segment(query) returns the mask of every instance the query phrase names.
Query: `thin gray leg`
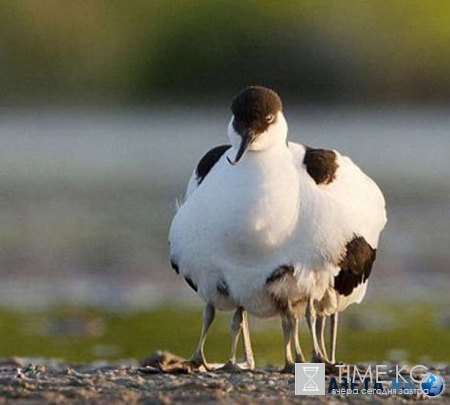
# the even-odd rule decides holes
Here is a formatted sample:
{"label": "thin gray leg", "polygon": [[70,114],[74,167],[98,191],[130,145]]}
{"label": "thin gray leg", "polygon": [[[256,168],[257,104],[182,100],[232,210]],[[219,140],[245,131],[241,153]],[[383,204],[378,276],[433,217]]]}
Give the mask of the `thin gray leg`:
{"label": "thin gray leg", "polygon": [[243,310],[242,313],[243,322],[242,323],[243,342],[245,361],[248,369],[253,370],[255,367],[255,363],[251,344],[247,311]]}
{"label": "thin gray leg", "polygon": [[189,360],[190,363],[198,367],[201,366],[208,368],[205,358],[204,353],[204,345],[208,331],[215,317],[215,307],[211,304],[207,304],[204,310],[203,315],[203,322],[200,339],[197,348],[194,353]]}
{"label": "thin gray leg", "polygon": [[233,316],[231,324],[231,348],[230,355],[229,359],[225,365],[218,370],[222,371],[233,372],[243,371],[236,363],[236,358],[237,346],[240,334],[243,327],[243,321],[244,317],[243,314],[244,310],[242,307],[238,307]]}
{"label": "thin gray leg", "polygon": [[299,321],[297,317],[293,317],[293,326],[294,324],[293,333],[294,346],[295,354],[295,362],[298,363],[305,363],[306,361],[300,345],[299,336]]}
{"label": "thin gray leg", "polygon": [[331,363],[334,364],[336,363],[335,355],[336,351],[337,341],[338,319],[338,313],[336,312],[335,314],[331,315],[330,319],[331,321],[331,326],[330,330],[331,334]]}
{"label": "thin gray leg", "polygon": [[316,327],[317,332],[317,336],[319,340],[319,345],[323,355],[326,360],[329,361],[328,358],[325,342],[325,330],[326,316],[318,316]]}
{"label": "thin gray leg", "polygon": [[281,371],[285,372],[290,373],[294,372],[294,363],[291,350],[291,344],[294,328],[292,321],[289,316],[285,312],[281,317],[284,340],[285,368]]}
{"label": "thin gray leg", "polygon": [[313,362],[326,362],[326,361],[320,349],[317,337],[316,330],[316,314],[314,306],[312,301],[309,301],[306,310],[306,319],[311,333],[313,344]]}
{"label": "thin gray leg", "polygon": [[231,324],[231,351],[230,355],[229,362],[234,365],[236,364],[236,358],[237,346],[240,334],[242,329],[243,319],[243,308],[238,307],[233,316]]}

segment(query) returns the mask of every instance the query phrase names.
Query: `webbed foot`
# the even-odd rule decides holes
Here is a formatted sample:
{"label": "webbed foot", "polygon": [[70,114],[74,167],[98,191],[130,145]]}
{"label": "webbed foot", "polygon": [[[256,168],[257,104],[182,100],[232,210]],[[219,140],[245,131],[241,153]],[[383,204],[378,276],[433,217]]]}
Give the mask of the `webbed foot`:
{"label": "webbed foot", "polygon": [[245,370],[236,364],[231,362],[232,361],[228,361],[221,367],[215,370],[216,371],[222,372],[237,373],[245,371]]}
{"label": "webbed foot", "polygon": [[288,374],[294,374],[295,372],[295,363],[286,363],[283,369],[281,369],[281,373]]}

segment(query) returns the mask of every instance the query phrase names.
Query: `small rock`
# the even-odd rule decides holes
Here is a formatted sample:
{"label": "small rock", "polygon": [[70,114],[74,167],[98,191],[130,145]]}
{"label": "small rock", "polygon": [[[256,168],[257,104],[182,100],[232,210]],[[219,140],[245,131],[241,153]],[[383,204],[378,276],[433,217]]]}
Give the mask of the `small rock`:
{"label": "small rock", "polygon": [[156,351],[139,362],[142,367],[149,366],[157,368],[164,367],[185,362],[183,361],[187,361],[183,358],[173,354],[167,351]]}
{"label": "small rock", "polygon": [[162,372],[161,369],[154,367],[150,366],[147,366],[143,367],[139,367],[138,370],[139,372],[147,374],[157,374]]}

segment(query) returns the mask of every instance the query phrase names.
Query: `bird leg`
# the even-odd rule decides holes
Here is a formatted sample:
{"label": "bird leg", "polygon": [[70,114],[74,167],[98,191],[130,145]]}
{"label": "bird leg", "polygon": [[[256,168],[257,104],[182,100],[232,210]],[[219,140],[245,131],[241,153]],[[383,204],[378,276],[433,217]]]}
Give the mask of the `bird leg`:
{"label": "bird leg", "polygon": [[299,338],[299,321],[297,317],[293,317],[293,323],[294,327],[293,332],[294,347],[295,355],[295,362],[298,363],[305,363],[306,361],[301,348]]}
{"label": "bird leg", "polygon": [[316,313],[312,299],[308,303],[306,310],[306,319],[312,336],[313,346],[313,357],[312,361],[318,363],[327,363],[326,359],[322,352],[318,342],[316,331]]}
{"label": "bird leg", "polygon": [[253,370],[255,367],[255,363],[251,343],[249,330],[248,315],[247,311],[243,310],[242,313],[243,322],[242,324],[243,342],[245,361],[248,370]]}
{"label": "bird leg", "polygon": [[336,312],[330,316],[331,326],[330,333],[331,331],[331,363],[334,364],[336,363],[335,355],[337,343],[337,339],[338,319],[338,313]]}
{"label": "bird leg", "polygon": [[[231,324],[231,350],[229,359],[225,365],[218,370],[222,370],[220,371],[236,372],[243,371],[236,363],[236,357],[237,347],[239,336],[243,327],[244,311],[243,307],[238,307],[233,316]],[[245,343],[245,336],[244,338],[244,345]]]}
{"label": "bird leg", "polygon": [[329,362],[325,342],[325,330],[326,316],[324,315],[320,315],[317,320],[316,327],[316,331],[319,342],[319,345],[322,353],[326,361]]}
{"label": "bird leg", "polygon": [[214,319],[215,315],[215,307],[211,304],[207,304],[204,310],[203,315],[203,322],[200,339],[196,350],[187,363],[192,367],[197,369],[203,367],[207,370],[209,369],[205,359],[204,352],[204,345],[208,331]]}
{"label": "bird leg", "polygon": [[285,361],[285,365],[281,372],[288,373],[294,373],[295,369],[295,365],[292,357],[291,346],[291,341],[293,336],[294,326],[292,319],[287,313],[283,313],[281,317],[284,339]]}

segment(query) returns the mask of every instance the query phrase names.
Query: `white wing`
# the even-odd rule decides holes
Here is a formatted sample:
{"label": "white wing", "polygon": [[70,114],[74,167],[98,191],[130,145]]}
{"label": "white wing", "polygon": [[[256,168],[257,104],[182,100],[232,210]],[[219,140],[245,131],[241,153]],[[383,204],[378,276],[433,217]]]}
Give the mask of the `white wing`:
{"label": "white wing", "polygon": [[[308,253],[307,257],[313,257],[312,263],[318,274],[323,274],[323,270],[332,276],[327,283],[326,277],[318,290],[323,291],[331,287],[331,296],[339,295],[341,303],[330,302],[331,307],[340,310],[352,302],[359,302],[365,294],[366,281],[375,258],[375,249],[377,248],[380,234],[386,223],[385,200],[378,186],[349,158],[333,150],[335,158],[333,165],[324,160],[324,165],[328,164],[332,175],[327,178],[332,180],[321,182],[314,179],[305,163],[306,147],[296,144],[289,144],[300,173],[301,219],[299,226],[300,239],[306,246],[299,247]],[[318,159],[315,163],[320,166],[322,160]],[[320,167],[316,168],[320,173]]]}
{"label": "white wing", "polygon": [[203,180],[215,166],[217,162],[221,159],[230,146],[228,145],[220,145],[208,151],[201,159],[192,173],[189,180],[186,192],[183,198],[177,199],[177,208],[179,209],[198,188]]}
{"label": "white wing", "polygon": [[335,180],[330,184],[321,186],[322,191],[335,203],[334,208],[334,214],[342,227],[347,228],[351,232],[358,236],[363,236],[366,240],[373,248],[377,248],[380,234],[384,227],[387,221],[384,197],[376,183],[370,178],[348,157],[342,155],[336,151],[338,167]]}
{"label": "white wing", "polygon": [[334,178],[330,183],[317,184],[308,172],[304,162],[306,148],[302,145],[291,143],[288,145],[292,151],[293,157],[297,163],[300,176],[301,215],[302,219],[299,225],[299,232],[308,234],[307,237],[311,239],[311,243],[330,259],[341,255],[339,248],[343,246],[355,235],[364,237],[373,249],[377,247],[379,236],[386,223],[385,201],[383,195],[375,182],[371,179],[349,158],[335,151],[337,167]]}

